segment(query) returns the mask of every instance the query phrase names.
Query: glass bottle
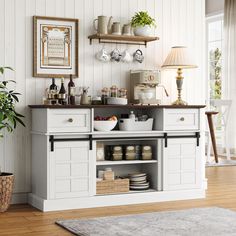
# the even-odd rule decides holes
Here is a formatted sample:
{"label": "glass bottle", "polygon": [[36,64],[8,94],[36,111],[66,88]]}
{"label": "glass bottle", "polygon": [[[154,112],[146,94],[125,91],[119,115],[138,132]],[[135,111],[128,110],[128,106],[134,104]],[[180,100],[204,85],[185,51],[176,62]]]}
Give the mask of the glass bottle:
{"label": "glass bottle", "polygon": [[57,85],[55,83],[55,78],[52,78],[52,83],[49,88],[50,91],[57,91]]}
{"label": "glass bottle", "polygon": [[51,98],[51,103],[54,104],[56,104],[56,100],[54,99],[57,99],[57,95],[58,89],[56,84],[55,83],[55,78],[52,78],[52,83],[49,88],[47,94],[47,96],[50,100]]}
{"label": "glass bottle", "polygon": [[135,117],[134,111],[130,111],[129,118],[135,121],[136,115]]}
{"label": "glass bottle", "polygon": [[70,80],[68,84],[68,104],[73,105],[75,105],[75,84],[74,84],[72,75],[70,75]]}
{"label": "glass bottle", "polygon": [[61,85],[58,96],[59,102],[59,104],[64,105],[66,105],[66,91],[64,85],[64,78],[61,78]]}

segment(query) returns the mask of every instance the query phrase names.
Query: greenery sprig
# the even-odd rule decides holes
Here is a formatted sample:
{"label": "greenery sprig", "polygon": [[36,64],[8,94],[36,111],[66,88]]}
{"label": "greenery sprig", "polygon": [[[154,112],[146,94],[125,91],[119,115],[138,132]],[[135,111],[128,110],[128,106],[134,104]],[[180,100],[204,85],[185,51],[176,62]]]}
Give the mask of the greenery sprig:
{"label": "greenery sprig", "polygon": [[[15,106],[19,101],[18,97],[21,93],[18,93],[13,90],[8,89],[8,84],[11,83],[15,83],[15,81],[13,80],[0,80],[0,137],[4,137],[2,132],[5,128],[9,132],[13,132],[17,125],[17,123],[19,123],[24,126],[25,126],[24,121],[23,123],[22,119],[24,116],[16,112]],[[0,75],[3,75],[6,69],[10,70],[14,70],[10,67],[0,67]]]}
{"label": "greenery sprig", "polygon": [[143,26],[147,26],[145,25],[156,27],[156,23],[155,19],[151,17],[148,13],[149,12],[143,11],[139,11],[141,12],[136,12],[134,16],[132,17],[131,22],[131,26],[134,27]]}

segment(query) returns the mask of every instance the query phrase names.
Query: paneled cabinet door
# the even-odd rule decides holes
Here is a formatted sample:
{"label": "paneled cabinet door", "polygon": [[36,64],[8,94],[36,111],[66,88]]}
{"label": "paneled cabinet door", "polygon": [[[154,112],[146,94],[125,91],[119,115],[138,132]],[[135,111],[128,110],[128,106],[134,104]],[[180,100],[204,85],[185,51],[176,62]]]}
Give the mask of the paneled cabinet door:
{"label": "paneled cabinet door", "polygon": [[164,151],[163,160],[163,190],[178,190],[189,189],[200,188],[201,172],[201,164],[200,149],[197,145],[196,138],[180,138],[178,139],[168,139],[168,147],[163,147]]}
{"label": "paneled cabinet door", "polygon": [[61,198],[79,197],[91,195],[92,189],[92,168],[91,170],[92,160],[91,152],[89,149],[89,142],[85,141],[73,142],[66,141],[68,142],[54,142],[54,151],[50,153],[50,166],[49,170],[50,176],[50,182],[49,187],[50,199]]}

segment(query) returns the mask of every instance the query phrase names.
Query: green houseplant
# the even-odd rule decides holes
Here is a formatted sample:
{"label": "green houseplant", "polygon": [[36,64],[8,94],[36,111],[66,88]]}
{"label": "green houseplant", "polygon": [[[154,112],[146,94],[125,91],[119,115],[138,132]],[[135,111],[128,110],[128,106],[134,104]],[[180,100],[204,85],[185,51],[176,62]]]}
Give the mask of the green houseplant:
{"label": "green houseplant", "polygon": [[156,23],[155,19],[151,17],[148,13],[149,12],[143,11],[139,11],[141,12],[136,12],[134,16],[132,17],[131,21],[131,25],[134,29],[134,34],[138,36],[150,36],[152,27],[156,27]]}
{"label": "green houseplant", "polygon": [[[18,95],[21,95],[20,94],[11,89],[8,88],[9,83],[15,83],[15,81],[11,80],[1,80],[0,78],[0,140],[3,136],[3,131],[6,130],[9,132],[13,132],[13,130],[17,127],[15,126],[19,123],[24,126],[25,126],[22,120],[23,115],[20,114],[16,112],[15,106],[18,101],[19,103]],[[10,204],[12,193],[13,187],[14,177],[12,173],[7,173],[1,172],[1,165],[0,167],[0,212],[3,212],[7,210]],[[8,67],[0,67],[0,75],[3,75],[5,70],[8,69],[8,70],[12,70],[12,68]]]}

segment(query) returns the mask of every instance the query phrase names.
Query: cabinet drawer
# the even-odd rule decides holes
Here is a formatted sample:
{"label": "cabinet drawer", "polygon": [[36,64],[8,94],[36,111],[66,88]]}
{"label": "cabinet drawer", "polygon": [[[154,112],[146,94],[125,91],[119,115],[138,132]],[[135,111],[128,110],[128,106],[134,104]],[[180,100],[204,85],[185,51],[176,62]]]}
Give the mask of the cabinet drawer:
{"label": "cabinet drawer", "polygon": [[48,130],[51,132],[89,132],[90,130],[90,110],[88,109],[81,109],[77,110],[73,109],[66,109],[64,110],[50,110],[49,114],[48,115]]}
{"label": "cabinet drawer", "polygon": [[199,129],[199,109],[166,109],[164,112],[164,130],[195,130]]}

